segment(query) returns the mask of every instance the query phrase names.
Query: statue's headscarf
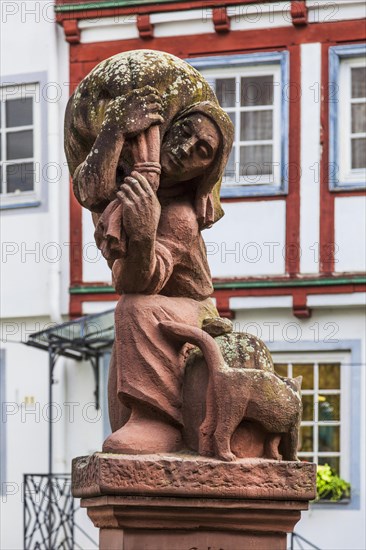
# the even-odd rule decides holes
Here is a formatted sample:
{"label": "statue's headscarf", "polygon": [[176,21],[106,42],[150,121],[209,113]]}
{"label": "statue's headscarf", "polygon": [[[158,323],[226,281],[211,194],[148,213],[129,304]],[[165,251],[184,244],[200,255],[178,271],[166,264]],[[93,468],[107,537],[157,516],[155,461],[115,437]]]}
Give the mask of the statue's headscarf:
{"label": "statue's headscarf", "polygon": [[217,102],[204,101],[191,106],[179,114],[175,121],[180,120],[194,114],[202,114],[209,118],[215,125],[219,131],[220,139],[220,143],[214,159],[210,167],[206,169],[204,174],[197,177],[195,183],[196,189],[195,208],[198,221],[201,229],[209,227],[223,216],[223,211],[220,202],[220,190],[225,168],[232,146],[234,135],[234,130],[232,122],[230,118]]}
{"label": "statue's headscarf", "polygon": [[174,121],[193,113],[201,113],[213,120],[219,131],[221,138],[220,147],[212,166],[204,175],[197,179],[196,209],[201,228],[208,227],[223,215],[219,199],[221,180],[232,144],[233,136],[233,126],[228,116],[221,108],[213,91],[208,83],[200,73],[185,61],[168,53],[151,50],[134,50],[118,54],[98,64],[81,82],[70,99],[67,107],[65,119],[65,151],[71,175],[73,175],[77,167],[85,161],[102,126],[106,109],[110,101],[133,90],[149,85],[155,87],[162,97],[162,102],[164,123],[160,127],[161,142]]}

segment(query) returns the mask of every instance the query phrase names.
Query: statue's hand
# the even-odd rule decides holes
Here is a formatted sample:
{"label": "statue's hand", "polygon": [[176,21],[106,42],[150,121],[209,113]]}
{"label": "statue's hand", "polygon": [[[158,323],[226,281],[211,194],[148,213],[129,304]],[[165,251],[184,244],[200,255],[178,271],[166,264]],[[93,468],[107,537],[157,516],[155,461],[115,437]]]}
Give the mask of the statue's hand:
{"label": "statue's hand", "polygon": [[150,86],[146,86],[142,88],[133,90],[126,95],[120,96],[110,102],[106,110],[103,125],[111,127],[124,135],[125,138],[132,138],[148,129],[151,125],[161,124],[164,120],[161,114],[162,107],[160,94],[156,89]]}
{"label": "statue's hand", "polygon": [[160,204],[155,194],[146,178],[138,172],[133,171],[130,177],[126,177],[117,195],[123,205],[123,223],[124,229],[130,240],[135,242],[150,243],[155,240],[156,233],[160,217],[161,209]]}

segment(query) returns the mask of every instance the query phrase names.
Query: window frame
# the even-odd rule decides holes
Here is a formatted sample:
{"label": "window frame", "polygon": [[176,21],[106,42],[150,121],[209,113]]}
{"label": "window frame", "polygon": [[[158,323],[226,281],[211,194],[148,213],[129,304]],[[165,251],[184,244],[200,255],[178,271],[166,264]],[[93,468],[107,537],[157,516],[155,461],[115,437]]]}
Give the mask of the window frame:
{"label": "window frame", "polygon": [[[348,191],[366,189],[366,169],[351,169],[351,153],[350,140],[351,132],[349,127],[351,119],[349,113],[351,98],[346,86],[350,84],[350,71],[353,66],[365,66],[361,61],[366,55],[366,44],[333,46],[329,48],[329,90],[328,94],[329,110],[329,187],[331,191]],[[347,132],[340,131],[344,126],[348,128]]]}
{"label": "window frame", "polygon": [[[185,60],[209,78],[213,78],[215,74],[233,78],[244,76],[246,71],[254,72],[258,71],[258,75],[264,74],[262,69],[277,66],[280,78],[280,94],[279,103],[281,112],[274,116],[274,129],[279,135],[278,147],[279,165],[276,175],[278,180],[273,183],[236,184],[232,186],[226,185],[223,178],[221,193],[221,198],[230,198],[254,196],[267,196],[286,195],[288,191],[288,160],[289,138],[289,101],[285,92],[289,84],[289,51],[280,51],[279,52],[255,53],[224,56],[217,56],[197,58],[189,58]],[[240,125],[235,128],[235,142],[239,141]],[[276,118],[280,127],[276,126]]]}
{"label": "window frame", "polygon": [[[349,394],[349,370],[350,354],[343,352],[331,352],[303,353],[283,352],[278,354],[274,354],[274,363],[291,365],[308,364],[313,364],[314,380],[314,386],[312,390],[301,389],[302,396],[311,395],[314,397],[313,404],[314,409],[313,420],[302,420],[301,426],[306,426],[313,427],[313,451],[299,451],[299,458],[305,460],[312,456],[317,463],[317,458],[328,457],[339,457],[340,467],[340,476],[348,480],[350,477],[350,466],[348,454],[341,450],[347,448],[350,430],[350,415],[348,414],[349,404],[347,397]],[[318,417],[318,412],[316,408],[317,400],[319,394],[332,395],[340,395],[340,421],[320,421]],[[314,365],[324,364],[340,363],[340,389],[325,390],[319,389],[317,376],[318,370]],[[318,430],[320,426],[340,426],[340,451],[324,452],[318,450]]]}
{"label": "window frame", "polygon": [[[47,106],[43,91],[47,82],[46,77],[46,72],[2,77],[1,76],[0,89],[1,96],[5,88],[13,89],[10,99],[16,99],[20,97],[34,97],[33,106],[33,157],[32,161],[34,164],[34,189],[31,191],[25,191],[18,193],[0,193],[0,210],[8,210],[46,205],[48,196],[47,187],[44,183],[43,167],[46,166],[48,157],[47,138],[48,133]],[[2,145],[6,147],[6,132],[1,132]],[[5,105],[1,102],[2,115],[4,115],[5,109]],[[24,161],[25,159],[14,159],[14,164]],[[5,161],[5,164],[3,159],[2,165],[11,164],[13,161]],[[5,124],[4,118],[1,124]]]}
{"label": "window frame", "polygon": [[[341,438],[341,452],[348,455],[343,457],[345,468],[340,470],[342,472],[349,467],[349,476],[345,479],[351,483],[351,497],[347,504],[347,509],[360,510],[361,470],[361,385],[362,375],[361,370],[362,360],[360,340],[332,340],[328,342],[301,341],[294,343],[281,342],[267,342],[274,361],[280,363],[280,358],[285,355],[298,357],[302,353],[305,363],[308,357],[316,357],[318,364],[324,358],[331,356],[334,352],[340,357],[347,354],[350,359],[348,366],[348,378],[344,382],[344,388],[348,393],[341,406],[346,406],[349,419],[349,426],[348,437],[345,432]],[[320,508],[339,508],[344,509],[344,503],[328,503],[320,502],[315,505]],[[342,449],[343,437],[347,439],[347,449]]]}
{"label": "window frame", "polygon": [[[5,486],[6,478],[6,473],[7,469],[6,466],[7,452],[6,448],[7,436],[6,423],[3,418],[3,411],[1,415],[0,444],[0,495],[2,495]],[[3,405],[6,401],[6,365],[5,361],[6,357],[5,353],[5,349],[0,349],[0,400],[2,412],[3,410]]]}

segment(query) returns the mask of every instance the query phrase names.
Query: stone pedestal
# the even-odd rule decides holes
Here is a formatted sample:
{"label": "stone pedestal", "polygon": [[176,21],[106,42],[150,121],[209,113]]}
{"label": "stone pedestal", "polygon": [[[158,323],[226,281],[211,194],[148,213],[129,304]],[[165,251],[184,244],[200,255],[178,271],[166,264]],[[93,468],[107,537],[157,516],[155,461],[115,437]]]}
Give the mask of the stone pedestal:
{"label": "stone pedestal", "polygon": [[309,500],[315,498],[315,465],[301,462],[281,462],[259,459],[244,459],[229,463],[193,455],[116,455],[98,453],[90,457],[81,457],[73,460],[73,495],[81,498],[81,505],[87,508],[88,514],[96,527],[100,528],[100,550],[220,550],[286,550],[286,533],[291,532],[300,518],[301,510],[307,510]]}

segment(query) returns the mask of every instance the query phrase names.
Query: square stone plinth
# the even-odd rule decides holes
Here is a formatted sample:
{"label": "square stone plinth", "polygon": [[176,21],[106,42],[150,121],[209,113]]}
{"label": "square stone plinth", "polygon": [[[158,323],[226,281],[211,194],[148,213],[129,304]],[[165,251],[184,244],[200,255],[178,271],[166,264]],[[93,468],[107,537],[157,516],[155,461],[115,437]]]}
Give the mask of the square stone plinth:
{"label": "square stone plinth", "polygon": [[131,495],[210,498],[237,498],[287,500],[302,500],[307,501],[315,498],[316,465],[311,463],[278,461],[259,459],[240,459],[234,462],[225,462],[195,455],[117,455],[105,453],[97,453],[88,457],[80,457],[73,460],[72,473],[72,490],[75,497],[85,498],[106,495],[124,496]]}
{"label": "square stone plinth", "polygon": [[73,495],[82,498],[81,505],[87,508],[88,514],[95,526],[100,529],[100,550],[238,550],[286,550],[286,534],[292,531],[300,517],[301,511],[307,509],[309,500],[315,497],[316,464],[255,459],[243,459],[229,463],[194,455],[118,455],[97,453],[90,457],[81,457],[73,460]]}

